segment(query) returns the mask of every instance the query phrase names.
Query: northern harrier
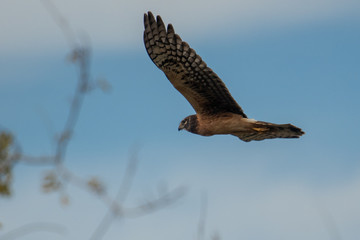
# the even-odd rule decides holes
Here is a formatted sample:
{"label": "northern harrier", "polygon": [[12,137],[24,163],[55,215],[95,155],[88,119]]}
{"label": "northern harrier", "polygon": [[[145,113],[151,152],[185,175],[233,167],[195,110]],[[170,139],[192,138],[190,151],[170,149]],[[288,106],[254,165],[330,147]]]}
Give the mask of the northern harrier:
{"label": "northern harrier", "polygon": [[144,14],[144,43],[148,54],[156,66],[161,69],[172,84],[188,101],[196,111],[196,115],[189,116],[182,120],[178,128],[179,131],[184,129],[192,133],[204,136],[210,136],[218,134],[230,134],[235,136],[246,142],[254,140],[259,140],[275,138],[298,138],[305,133],[301,129],[290,124],[276,124],[249,119],[231,95],[222,80],[212,71],[195,51],[175,33],[173,26],[170,23],[166,29],[161,17],[157,16],[156,20],[150,11]]}

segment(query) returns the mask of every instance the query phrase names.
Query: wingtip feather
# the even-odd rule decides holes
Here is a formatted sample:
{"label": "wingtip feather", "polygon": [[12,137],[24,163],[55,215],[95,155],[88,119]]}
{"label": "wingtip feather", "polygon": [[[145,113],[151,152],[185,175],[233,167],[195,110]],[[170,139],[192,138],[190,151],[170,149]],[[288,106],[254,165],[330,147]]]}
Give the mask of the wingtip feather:
{"label": "wingtip feather", "polygon": [[149,17],[152,16],[153,18],[153,15],[151,11],[148,11],[147,13]]}
{"label": "wingtip feather", "polygon": [[160,25],[164,25],[163,21],[160,15],[157,15],[156,20],[159,26]]}
{"label": "wingtip feather", "polygon": [[148,19],[150,23],[150,26],[154,21],[155,23],[155,18],[151,11],[148,11]]}
{"label": "wingtip feather", "polygon": [[172,24],[168,24],[167,29],[168,35],[170,33],[174,33],[175,34],[174,28]]}

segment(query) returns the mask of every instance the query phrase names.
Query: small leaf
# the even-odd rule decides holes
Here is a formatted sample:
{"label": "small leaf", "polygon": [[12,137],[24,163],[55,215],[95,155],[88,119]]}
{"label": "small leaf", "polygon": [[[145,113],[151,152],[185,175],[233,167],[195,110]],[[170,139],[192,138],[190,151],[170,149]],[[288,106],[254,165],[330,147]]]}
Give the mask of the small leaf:
{"label": "small leaf", "polygon": [[90,179],[87,183],[91,190],[97,194],[100,195],[104,193],[105,192],[105,188],[104,185],[96,178],[94,177]]}
{"label": "small leaf", "polygon": [[66,131],[62,132],[60,136],[58,138],[58,142],[61,143],[70,139],[72,135],[72,132],[70,131]]}
{"label": "small leaf", "polygon": [[42,187],[43,191],[47,193],[51,192],[56,191],[60,188],[61,184],[61,183],[58,179],[57,175],[54,172],[50,171],[52,172],[48,172],[43,179],[43,182]]}
{"label": "small leaf", "polygon": [[79,51],[76,49],[75,49],[67,56],[67,60],[73,63],[77,62],[79,58]]}
{"label": "small leaf", "polygon": [[110,83],[104,78],[100,78],[96,80],[96,86],[101,89],[104,93],[109,93],[111,91],[112,87]]}

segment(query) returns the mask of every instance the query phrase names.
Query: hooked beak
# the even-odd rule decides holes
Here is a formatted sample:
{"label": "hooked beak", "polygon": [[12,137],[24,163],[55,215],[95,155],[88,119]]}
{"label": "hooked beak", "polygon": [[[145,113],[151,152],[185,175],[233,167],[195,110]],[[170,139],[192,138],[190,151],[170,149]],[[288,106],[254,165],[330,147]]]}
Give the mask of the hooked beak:
{"label": "hooked beak", "polygon": [[178,131],[180,131],[184,129],[185,127],[186,126],[182,123],[181,122],[178,128]]}

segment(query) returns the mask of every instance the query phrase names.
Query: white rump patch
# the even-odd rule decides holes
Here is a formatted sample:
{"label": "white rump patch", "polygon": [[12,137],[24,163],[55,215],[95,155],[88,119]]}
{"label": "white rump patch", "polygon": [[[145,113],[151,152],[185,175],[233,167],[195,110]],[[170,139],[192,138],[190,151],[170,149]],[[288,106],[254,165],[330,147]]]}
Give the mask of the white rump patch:
{"label": "white rump patch", "polygon": [[243,118],[247,120],[246,121],[253,123],[256,123],[258,121],[254,119]]}

